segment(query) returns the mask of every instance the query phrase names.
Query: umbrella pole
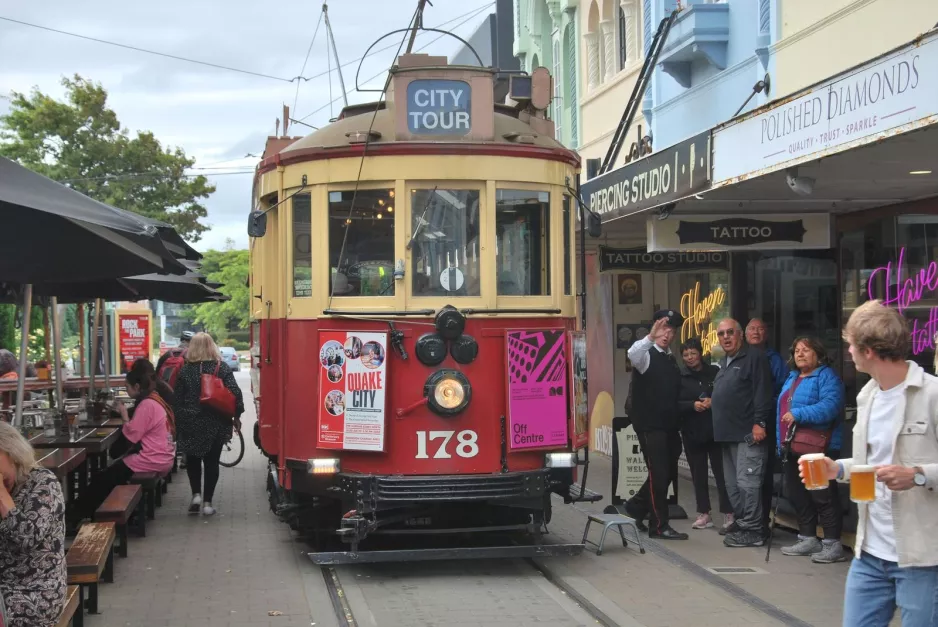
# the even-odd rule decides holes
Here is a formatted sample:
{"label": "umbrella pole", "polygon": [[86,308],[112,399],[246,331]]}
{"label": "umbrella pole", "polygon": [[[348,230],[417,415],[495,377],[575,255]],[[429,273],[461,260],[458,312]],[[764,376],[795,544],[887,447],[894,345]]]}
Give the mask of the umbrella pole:
{"label": "umbrella pole", "polygon": [[102,331],[102,339],[104,346],[104,365],[105,389],[106,393],[110,393],[111,347],[108,334],[109,332],[108,321],[105,308],[105,301],[101,298],[102,319],[101,317]]}
{"label": "umbrella pole", "polygon": [[14,422],[14,426],[22,426],[22,416],[25,391],[25,379],[28,349],[30,318],[31,318],[32,296],[32,284],[28,284],[24,286],[23,305],[23,321],[21,327],[22,335],[20,349],[20,356],[18,367],[17,392]]}
{"label": "umbrella pole", "polygon": [[84,317],[84,304],[79,302],[76,313],[78,322],[79,342],[78,348],[79,356],[79,376],[84,377],[86,372],[85,365],[85,356]]}
{"label": "umbrella pole", "polygon": [[58,301],[57,297],[50,297],[51,320],[51,324],[53,355],[52,364],[55,383],[56,401],[56,407],[60,414],[64,408],[64,388],[62,379],[61,356],[61,333],[60,318],[58,308]]}
{"label": "umbrella pole", "polygon": [[89,371],[90,375],[89,392],[89,402],[94,402],[95,396],[95,382],[97,359],[98,342],[99,338],[98,329],[100,325],[100,314],[99,299],[96,299],[93,304],[94,312],[94,319],[91,331],[91,336],[89,344],[91,351],[89,358]]}

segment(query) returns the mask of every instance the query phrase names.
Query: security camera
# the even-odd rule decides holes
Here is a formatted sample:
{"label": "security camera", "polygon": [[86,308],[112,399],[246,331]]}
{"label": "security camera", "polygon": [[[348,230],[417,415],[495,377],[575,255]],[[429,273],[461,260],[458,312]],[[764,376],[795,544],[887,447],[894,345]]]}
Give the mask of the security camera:
{"label": "security camera", "polygon": [[798,176],[798,172],[797,168],[792,168],[787,171],[786,180],[790,189],[801,196],[808,196],[812,194],[815,181],[815,179],[808,177]]}

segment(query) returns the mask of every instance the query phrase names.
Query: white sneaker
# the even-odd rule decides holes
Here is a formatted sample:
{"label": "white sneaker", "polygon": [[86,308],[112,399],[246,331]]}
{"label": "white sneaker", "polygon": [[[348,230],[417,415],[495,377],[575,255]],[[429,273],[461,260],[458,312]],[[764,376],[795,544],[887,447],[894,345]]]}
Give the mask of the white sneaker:
{"label": "white sneaker", "polygon": [[203,506],[202,511],[203,516],[212,516],[216,513],[216,509],[212,506],[210,502],[206,502]]}
{"label": "white sneaker", "polygon": [[190,501],[190,505],[187,512],[191,515],[196,515],[199,513],[202,503],[202,499],[201,494],[195,493]]}

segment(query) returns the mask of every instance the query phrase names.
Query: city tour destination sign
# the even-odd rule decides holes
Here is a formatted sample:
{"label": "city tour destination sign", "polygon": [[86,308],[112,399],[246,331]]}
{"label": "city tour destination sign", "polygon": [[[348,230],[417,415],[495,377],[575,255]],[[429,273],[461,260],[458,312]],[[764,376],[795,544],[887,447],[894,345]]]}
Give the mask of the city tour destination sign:
{"label": "city tour destination sign", "polygon": [[468,82],[457,80],[429,79],[412,80],[407,86],[406,110],[408,130],[415,135],[467,135],[471,129],[471,89]]}
{"label": "city tour destination sign", "polygon": [[806,90],[799,96],[767,111],[713,131],[713,180],[715,184],[750,174],[756,175],[816,158],[822,152],[826,155],[874,141],[885,132],[907,126],[912,130],[913,123],[938,113],[938,34],[932,34],[922,41],[902,47],[878,59]]}
{"label": "city tour destination sign", "polygon": [[710,130],[675,145],[590,180],[581,186],[581,196],[591,209],[602,217],[602,221],[606,222],[637,212],[681,199],[710,188]]}
{"label": "city tour destination sign", "polygon": [[673,217],[664,221],[651,218],[647,222],[648,252],[694,250],[744,250],[751,249],[774,250],[805,249],[828,249],[831,245],[830,215],[825,213],[812,214],[766,214],[755,218],[748,216],[722,216],[718,218],[706,216]]}

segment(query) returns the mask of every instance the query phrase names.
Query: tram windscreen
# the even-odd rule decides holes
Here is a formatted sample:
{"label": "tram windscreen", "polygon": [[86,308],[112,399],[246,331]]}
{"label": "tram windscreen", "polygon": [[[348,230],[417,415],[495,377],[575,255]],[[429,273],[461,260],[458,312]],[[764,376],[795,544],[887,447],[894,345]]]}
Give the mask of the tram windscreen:
{"label": "tram windscreen", "polygon": [[496,191],[496,220],[497,294],[507,296],[550,296],[550,242],[549,193],[544,191],[510,190],[500,189]]}
{"label": "tram windscreen", "polygon": [[375,190],[337,191],[329,193],[329,251],[331,268],[330,295],[344,297],[367,296],[392,296],[396,293],[393,276],[394,266],[394,190],[390,189]]}
{"label": "tram windscreen", "polygon": [[480,256],[479,245],[480,217],[479,212],[480,194],[479,190],[437,189],[414,189],[411,194],[413,269],[413,296],[480,296]]}
{"label": "tram windscreen", "polygon": [[293,223],[293,297],[312,297],[311,207],[311,194],[297,194],[292,201],[293,213],[292,217]]}

